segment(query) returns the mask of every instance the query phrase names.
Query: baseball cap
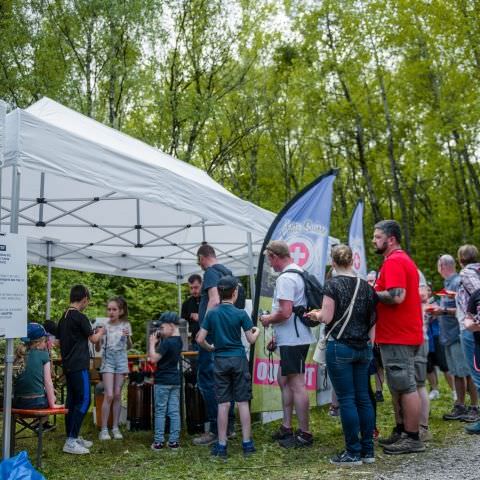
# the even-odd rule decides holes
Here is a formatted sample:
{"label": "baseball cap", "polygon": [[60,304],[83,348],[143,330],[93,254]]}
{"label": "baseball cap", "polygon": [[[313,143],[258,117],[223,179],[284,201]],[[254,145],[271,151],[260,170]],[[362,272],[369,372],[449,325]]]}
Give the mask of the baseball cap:
{"label": "baseball cap", "polygon": [[238,279],[230,275],[228,275],[223,277],[218,281],[217,288],[218,290],[222,290],[222,291],[236,288],[238,285]]}
{"label": "baseball cap", "polygon": [[37,323],[32,322],[27,324],[27,337],[22,337],[21,340],[24,343],[29,343],[40,338],[47,336],[47,332],[43,326]]}
{"label": "baseball cap", "polygon": [[163,313],[162,313],[157,321],[161,324],[165,323],[169,323],[177,325],[179,324],[179,317],[177,313],[172,311],[167,311]]}
{"label": "baseball cap", "polygon": [[273,240],[268,243],[264,252],[265,255],[269,253],[272,253],[280,257],[289,257],[290,255],[289,247],[287,243],[283,241],[277,240]]}

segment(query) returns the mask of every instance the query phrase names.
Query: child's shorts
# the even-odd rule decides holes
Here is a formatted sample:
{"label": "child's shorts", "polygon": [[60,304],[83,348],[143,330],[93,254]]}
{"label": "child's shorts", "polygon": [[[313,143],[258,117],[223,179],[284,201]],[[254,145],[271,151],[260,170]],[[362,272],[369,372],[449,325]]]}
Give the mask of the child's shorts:
{"label": "child's shorts", "polygon": [[102,364],[100,370],[101,373],[125,374],[129,372],[128,367],[128,363],[127,352],[123,350],[116,351],[107,349],[103,355],[103,359]]}
{"label": "child's shorts", "polygon": [[252,396],[251,376],[249,369],[248,361],[245,355],[240,356],[226,357],[216,356],[214,370],[216,399],[218,403],[225,403],[233,401],[238,402],[246,402],[251,400]]}

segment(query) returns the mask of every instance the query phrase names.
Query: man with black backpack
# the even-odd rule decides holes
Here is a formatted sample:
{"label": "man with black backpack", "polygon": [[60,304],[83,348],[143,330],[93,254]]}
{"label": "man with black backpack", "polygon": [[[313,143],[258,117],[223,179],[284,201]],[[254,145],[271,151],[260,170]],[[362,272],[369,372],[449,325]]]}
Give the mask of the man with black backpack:
{"label": "man with black backpack", "polygon": [[[277,379],[281,390],[283,414],[283,421],[278,431],[273,435],[273,439],[278,441],[281,446],[287,448],[312,446],[313,438],[309,430],[309,398],[305,383],[305,363],[310,344],[314,343],[315,339],[308,325],[303,322],[303,315],[294,307],[308,306],[305,289],[307,282],[303,279],[304,272],[291,258],[288,244],[283,241],[270,241],[264,253],[271,267],[277,272],[281,272],[276,282],[271,314],[261,315],[260,320],[265,329],[272,324],[274,331],[274,338],[280,354],[280,365]],[[293,407],[298,418],[299,429],[294,432],[292,426]]]}
{"label": "man with black backpack", "polygon": [[[219,280],[226,275],[231,276],[232,272],[226,267],[218,262],[214,248],[208,244],[204,244],[197,250],[197,258],[198,264],[204,271],[198,315],[200,329],[201,328],[207,311],[215,307],[220,303],[220,299],[217,287]],[[215,395],[214,384],[214,357],[213,353],[200,347],[197,364],[198,374],[197,385],[204,400],[206,410],[207,418],[210,424],[209,432],[193,439],[194,445],[209,445],[213,443],[217,440],[217,418],[218,404]],[[238,308],[243,308],[245,305],[245,292],[243,287],[239,286],[238,298],[234,305]],[[230,412],[229,423],[229,434],[233,434],[233,428],[234,412],[232,407]],[[211,339],[207,336],[207,342],[212,343]]]}

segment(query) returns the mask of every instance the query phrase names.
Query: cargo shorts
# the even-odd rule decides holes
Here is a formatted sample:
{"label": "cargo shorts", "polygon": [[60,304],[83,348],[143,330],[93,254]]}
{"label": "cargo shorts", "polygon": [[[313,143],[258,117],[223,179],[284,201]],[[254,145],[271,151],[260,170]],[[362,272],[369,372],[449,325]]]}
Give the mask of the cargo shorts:
{"label": "cargo shorts", "polygon": [[380,350],[388,387],[392,393],[403,394],[412,393],[416,391],[418,387],[425,386],[428,348],[428,344],[424,343],[419,345],[380,344]]}

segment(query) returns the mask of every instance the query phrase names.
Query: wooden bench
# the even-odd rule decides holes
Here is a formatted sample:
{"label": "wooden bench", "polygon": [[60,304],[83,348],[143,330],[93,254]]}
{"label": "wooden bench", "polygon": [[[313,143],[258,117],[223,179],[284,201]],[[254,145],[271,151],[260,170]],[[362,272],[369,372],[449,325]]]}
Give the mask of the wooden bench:
{"label": "wooden bench", "polygon": [[[32,431],[38,437],[36,464],[37,468],[41,468],[43,447],[43,418],[52,415],[66,415],[69,409],[63,408],[30,409],[20,409],[12,408],[11,437],[11,455],[14,456],[16,439],[28,437],[18,437],[16,436],[26,430]],[[17,431],[17,425],[21,428]]]}

